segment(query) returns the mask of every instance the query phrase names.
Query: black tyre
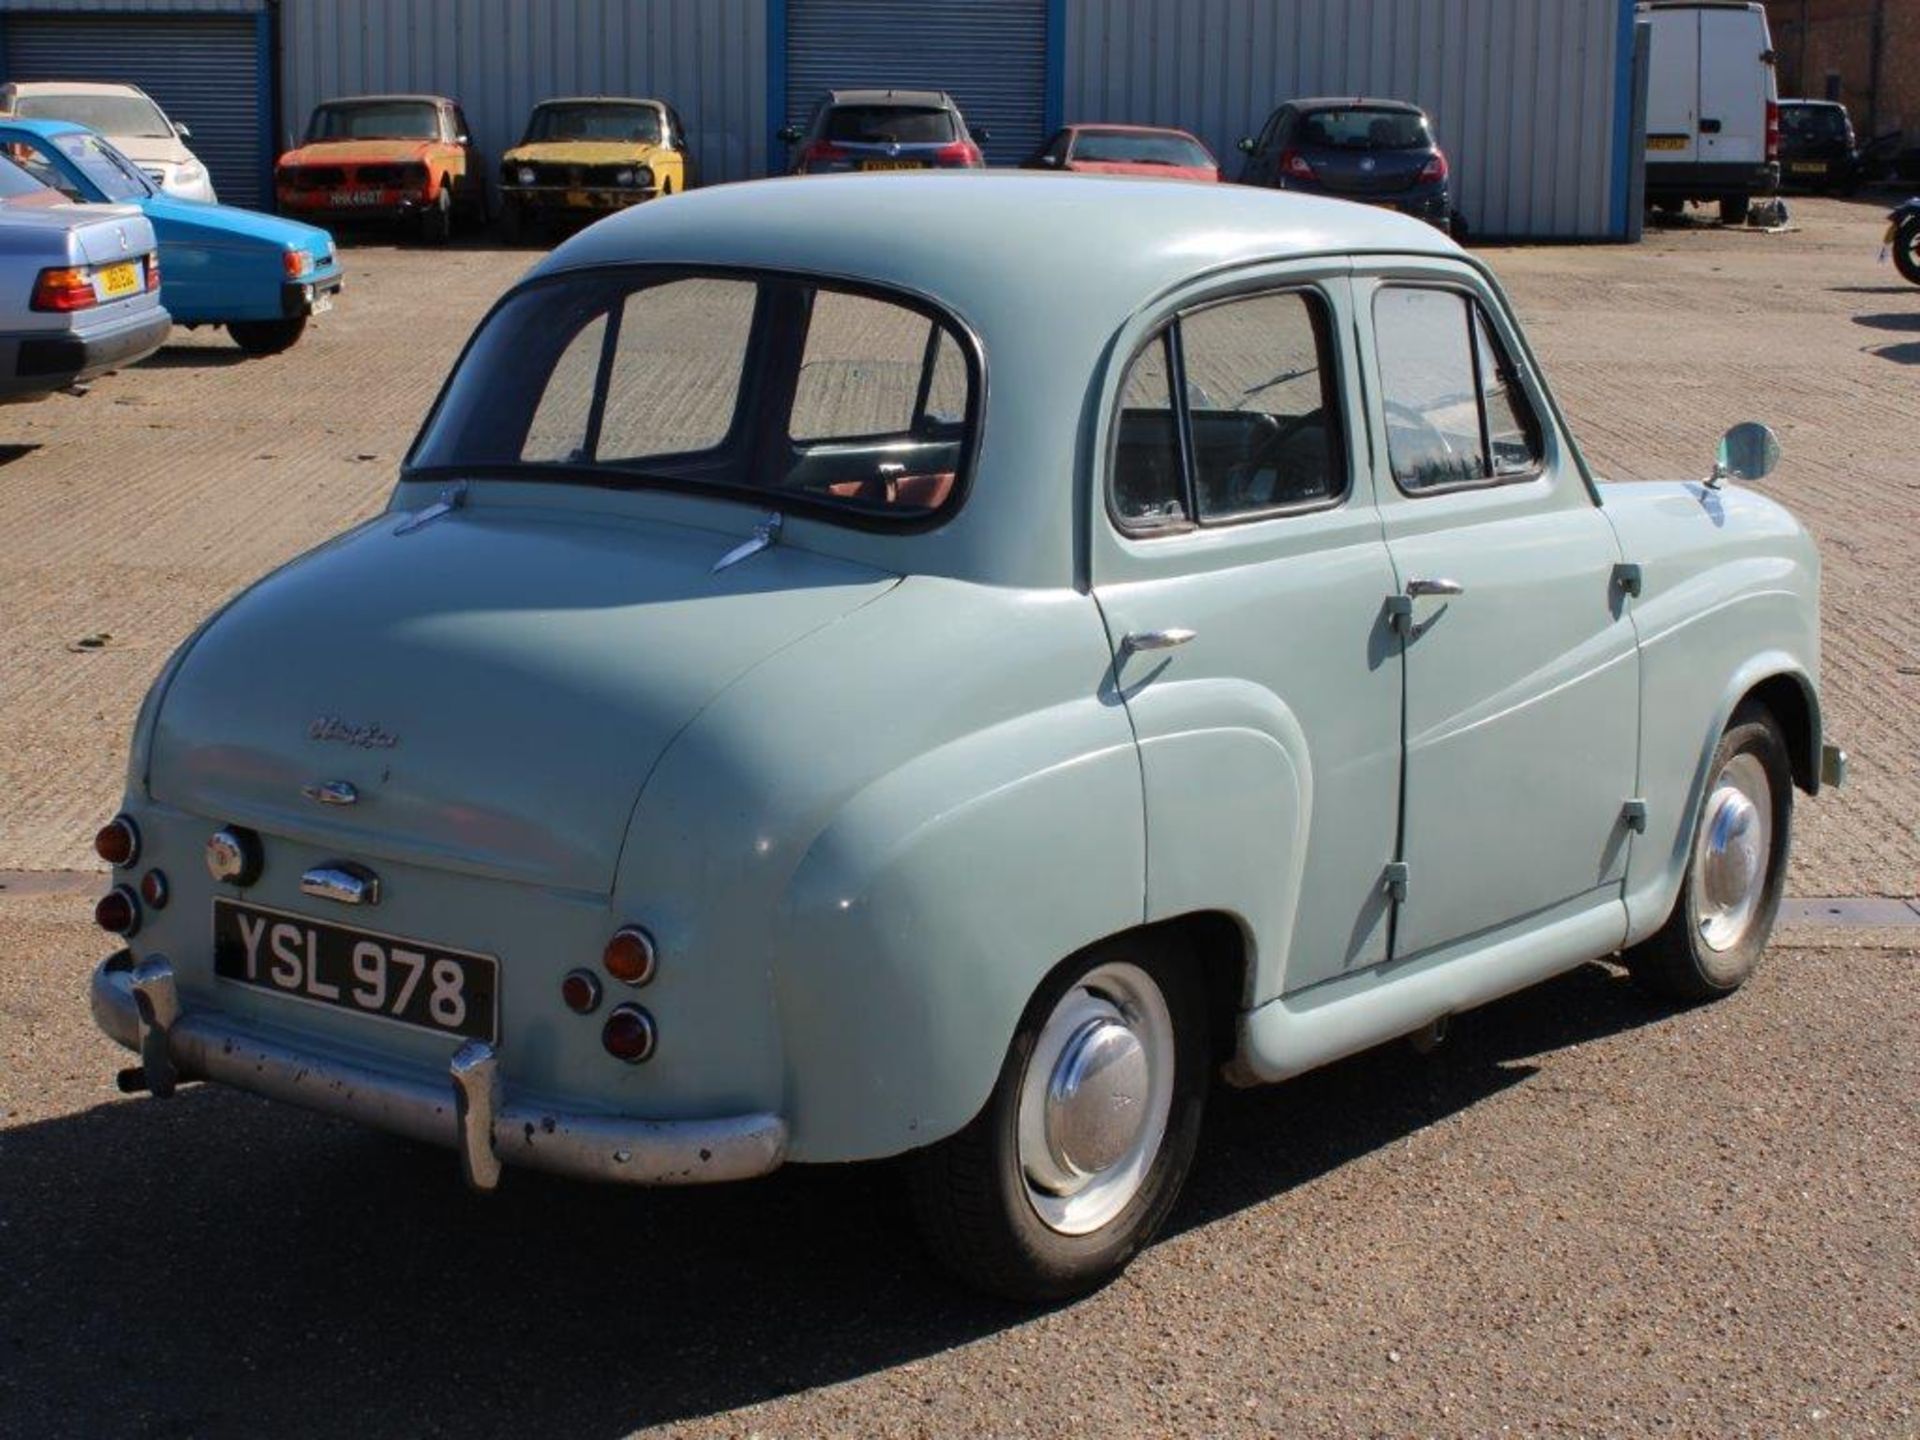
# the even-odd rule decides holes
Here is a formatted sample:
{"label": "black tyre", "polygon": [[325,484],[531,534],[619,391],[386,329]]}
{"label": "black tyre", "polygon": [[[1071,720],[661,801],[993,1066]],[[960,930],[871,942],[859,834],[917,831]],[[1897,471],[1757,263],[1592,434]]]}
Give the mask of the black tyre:
{"label": "black tyre", "polygon": [[453,227],[453,200],[450,183],[443,178],[435,202],[421,213],[421,237],[428,244],[444,244],[450,239]]}
{"label": "black tyre", "polygon": [[1793,795],[1791,770],[1784,736],[1770,712],[1759,706],[1744,706],[1734,716],[1715,751],[1681,890],[1672,913],[1658,932],[1622,957],[1636,982],[1662,998],[1689,1003],[1720,998],[1738,989],[1757,968],[1777,914],[1789,853]]}
{"label": "black tyre", "polygon": [[252,357],[263,357],[278,354],[288,349],[299,340],[308,323],[308,317],[301,315],[271,321],[229,322],[226,328],[236,345]]}
{"label": "black tyre", "polygon": [[524,240],[527,227],[527,217],[522,205],[514,199],[508,198],[503,203],[501,215],[501,228],[504,240],[510,245],[518,245]]}
{"label": "black tyre", "polygon": [[1900,274],[1911,283],[1920,286],[1920,217],[1907,220],[1897,227],[1892,248],[1894,262]]}
{"label": "black tyre", "polygon": [[956,1135],[912,1157],[911,1188],[918,1224],[932,1252],[948,1269],[975,1288],[1022,1302],[1052,1302],[1089,1292],[1117,1273],[1152,1238],[1171,1211],[1191,1166],[1210,1078],[1205,996],[1194,958],[1183,949],[1144,936],[1103,944],[1055,973],[1031,1002],[1006,1056],[996,1088],[981,1114]]}
{"label": "black tyre", "polygon": [[1722,224],[1732,226],[1743,226],[1747,224],[1752,202],[1751,197],[1744,195],[1722,196],[1719,202],[1719,216]]}

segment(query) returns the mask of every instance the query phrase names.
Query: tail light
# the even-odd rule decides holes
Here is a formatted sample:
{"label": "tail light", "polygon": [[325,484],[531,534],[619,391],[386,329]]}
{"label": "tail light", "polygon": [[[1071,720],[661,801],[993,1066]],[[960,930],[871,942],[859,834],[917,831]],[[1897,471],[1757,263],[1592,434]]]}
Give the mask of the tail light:
{"label": "tail light", "polygon": [[140,908],[133,890],[124,885],[113,888],[97,902],[94,914],[96,924],[106,932],[129,938],[138,931],[140,924]]}
{"label": "tail light", "polygon": [[654,943],[647,931],[637,926],[627,926],[616,932],[607,944],[603,953],[603,965],[609,975],[627,985],[641,987],[650,982],[656,970],[657,958]]}
{"label": "tail light", "polygon": [[802,152],[801,160],[804,165],[843,162],[850,159],[850,152],[832,142],[824,141],[816,141],[809,144]]}
{"label": "tail light", "polygon": [[99,303],[91,278],[85,270],[71,267],[56,267],[42,270],[35,283],[30,304],[34,311],[68,313],[92,307]]}
{"label": "tail light", "polygon": [[1772,163],[1778,160],[1780,144],[1780,110],[1777,101],[1769,100],[1766,107],[1765,137],[1767,162]]}
{"label": "tail light", "polygon": [[152,291],[159,291],[161,284],[160,256],[157,251],[147,257],[147,290]]}
{"label": "tail light", "polygon": [[975,168],[984,165],[984,158],[981,151],[970,140],[956,140],[933,152],[932,163],[937,166],[951,168]]}
{"label": "tail light", "polygon": [[1280,155],[1279,166],[1282,176],[1311,182],[1317,180],[1317,173],[1309,161],[1299,151],[1289,148]]}
{"label": "tail light", "polygon": [[587,1014],[598,1008],[601,1000],[602,990],[599,980],[590,972],[584,969],[574,969],[562,979],[561,990],[563,1001],[573,1012]]}
{"label": "tail light", "polygon": [[120,814],[99,830],[94,838],[95,853],[110,865],[120,869],[136,863],[140,852],[140,835],[137,825],[128,815]]}
{"label": "tail light", "polygon": [[643,1008],[634,1004],[623,1004],[610,1013],[602,1031],[603,1047],[616,1058],[631,1064],[637,1064],[649,1059],[654,1050],[657,1036],[653,1017]]}
{"label": "tail light", "polygon": [[1448,179],[1450,171],[1448,162],[1443,151],[1436,148],[1432,156],[1421,170],[1417,183],[1423,184],[1444,182]]}

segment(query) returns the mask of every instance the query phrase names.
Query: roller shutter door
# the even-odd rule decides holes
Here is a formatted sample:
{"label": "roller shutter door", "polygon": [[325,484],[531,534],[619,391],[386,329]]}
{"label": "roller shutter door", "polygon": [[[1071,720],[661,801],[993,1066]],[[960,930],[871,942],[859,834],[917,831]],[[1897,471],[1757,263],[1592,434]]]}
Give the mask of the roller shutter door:
{"label": "roller shutter door", "polygon": [[261,93],[256,17],[207,15],[121,16],[10,17],[6,22],[4,58],[7,80],[56,79],[131,83],[148,92],[174,122],[193,131],[187,144],[208,169],[221,202],[264,209],[263,179],[269,170],[267,96]]}
{"label": "roller shutter door", "polygon": [[992,132],[982,147],[990,164],[1018,164],[1044,142],[1046,23],[1044,0],[789,0],[787,19],[787,113],[790,123],[804,124],[819,96],[831,89],[896,87],[944,90],[955,98],[972,129]]}

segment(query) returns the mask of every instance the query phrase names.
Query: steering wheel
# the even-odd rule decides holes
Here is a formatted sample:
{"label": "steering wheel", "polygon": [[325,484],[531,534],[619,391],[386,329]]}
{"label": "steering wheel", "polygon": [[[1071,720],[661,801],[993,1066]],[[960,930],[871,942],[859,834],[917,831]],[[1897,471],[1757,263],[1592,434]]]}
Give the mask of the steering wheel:
{"label": "steering wheel", "polygon": [[1458,457],[1447,435],[1442,431],[1423,413],[1401,402],[1386,400],[1383,404],[1383,411],[1390,422],[1388,426],[1390,443],[1393,429],[1392,421],[1399,420],[1402,431],[1410,431],[1420,437],[1420,448],[1423,453],[1437,448],[1449,463]]}

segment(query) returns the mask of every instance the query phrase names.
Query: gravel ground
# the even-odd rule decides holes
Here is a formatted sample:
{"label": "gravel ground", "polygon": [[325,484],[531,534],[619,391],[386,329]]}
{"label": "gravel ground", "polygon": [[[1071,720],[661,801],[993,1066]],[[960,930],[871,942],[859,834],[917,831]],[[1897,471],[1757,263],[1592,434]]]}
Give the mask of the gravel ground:
{"label": "gravel ground", "polygon": [[[489,1201],[465,1195],[447,1155],[231,1093],[192,1088],[167,1107],[116,1096],[117,1052],[93,1033],[79,995],[100,948],[78,877],[0,889],[0,1436],[617,1435],[654,1425],[696,1435],[949,1434],[1920,1435],[1920,1081],[1914,931],[1788,930],[1756,982],[1727,1004],[1678,1013],[1652,1005],[1599,964],[1465,1018],[1431,1058],[1393,1046],[1271,1091],[1216,1094],[1196,1176],[1169,1235],[1102,1294],[1038,1316],[971,1299],[932,1274],[913,1242],[887,1166],[805,1173],[707,1193],[594,1191],[515,1172]],[[243,363],[219,335],[191,336],[85,399],[0,410],[0,871],[90,871],[84,838],[114,804],[134,705],[168,650],[231,589],[381,504],[398,457],[474,318],[532,257],[522,251],[350,248],[343,306],[286,357]],[[1920,874],[1919,619],[1907,594],[1920,489],[1915,460],[1920,294],[1874,264],[1876,207],[1807,199],[1789,236],[1664,231],[1639,247],[1492,251],[1577,431],[1602,471],[1625,478],[1701,474],[1726,423],[1755,416],[1780,428],[1788,458],[1773,486],[1820,536],[1825,557],[1829,727],[1855,753],[1854,785],[1801,808],[1792,889],[1802,895],[1915,895]]]}

